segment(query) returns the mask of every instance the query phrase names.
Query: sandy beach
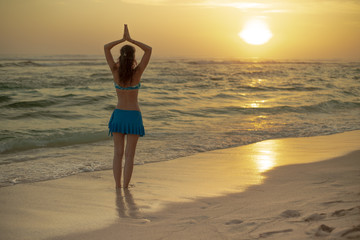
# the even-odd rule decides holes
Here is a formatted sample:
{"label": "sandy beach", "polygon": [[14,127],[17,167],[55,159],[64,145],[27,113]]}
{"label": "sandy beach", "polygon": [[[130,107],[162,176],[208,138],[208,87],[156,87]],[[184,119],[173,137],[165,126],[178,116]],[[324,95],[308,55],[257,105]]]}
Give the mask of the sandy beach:
{"label": "sandy beach", "polygon": [[0,239],[206,239],[360,239],[360,130],[333,135],[304,138],[293,138],[269,140],[238,147],[201,153],[191,156],[168,161],[135,166],[133,184],[129,190],[116,191],[113,186],[112,171],[103,171],[79,174],[61,179],[0,188]]}
{"label": "sandy beach", "polygon": [[[98,0],[84,1],[54,0],[0,1],[1,24],[0,57],[0,240],[309,240],[360,240],[360,0],[290,0],[268,1],[214,0],[130,0],[110,1]],[[126,163],[126,168],[119,183],[119,168]],[[130,188],[116,190],[116,186],[125,186]],[[127,135],[125,142],[121,136],[115,132]]]}

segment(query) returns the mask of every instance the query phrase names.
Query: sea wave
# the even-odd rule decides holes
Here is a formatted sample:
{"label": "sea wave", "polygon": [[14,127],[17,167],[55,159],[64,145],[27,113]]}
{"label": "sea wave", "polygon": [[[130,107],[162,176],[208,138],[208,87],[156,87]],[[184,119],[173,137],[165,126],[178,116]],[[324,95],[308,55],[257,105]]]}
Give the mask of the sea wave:
{"label": "sea wave", "polygon": [[[191,65],[213,65],[217,64],[221,65],[238,64],[242,65],[253,64],[297,64],[301,65],[306,64],[315,64],[320,65],[325,64],[328,62],[320,61],[304,61],[284,60],[260,60],[255,59],[251,60],[195,60],[187,61],[184,63]],[[330,62],[328,63],[332,63],[334,62]]]}
{"label": "sea wave", "polygon": [[29,60],[29,61],[12,62],[1,63],[0,65],[0,69],[2,67],[35,67],[42,66],[41,64],[34,62]]}
{"label": "sea wave", "polygon": [[79,106],[90,105],[98,103],[103,103],[104,100],[113,98],[113,95],[102,95],[98,96],[84,96],[68,97],[72,99],[66,102],[62,103],[62,106],[70,106],[74,107],[75,106]]}
{"label": "sea wave", "polygon": [[[164,161],[204,151],[241,145],[273,138],[311,136],[328,134],[359,129],[360,102],[358,97],[360,92],[359,73],[359,63],[342,63],[309,61],[225,60],[214,60],[174,59],[172,60],[153,60],[144,74],[142,87],[139,93],[139,102],[147,135],[139,143],[135,163],[139,164],[157,161]],[[3,182],[11,183],[28,182],[54,178],[96,169],[111,168],[112,150],[111,138],[107,137],[106,124],[117,102],[111,74],[103,57],[75,56],[56,56],[47,58],[39,57],[0,59],[0,120],[0,162],[0,187]],[[93,146],[104,146],[99,148]]]}
{"label": "sea wave", "polygon": [[52,106],[58,103],[57,101],[46,99],[42,99],[44,100],[25,101],[21,101],[13,103],[3,106],[5,108],[26,108],[43,107],[47,107]]}
{"label": "sea wave", "polygon": [[[108,135],[106,131],[92,131],[90,130],[78,131],[74,129],[63,132],[59,132],[38,134],[31,136],[30,134],[26,137],[19,138],[15,138],[10,136],[4,132],[1,133],[2,136],[8,136],[1,140],[0,153],[10,153],[18,151],[22,151],[32,149],[54,147],[59,147],[90,143],[101,141],[109,139]],[[3,163],[0,162],[0,164],[5,164]]]}
{"label": "sea wave", "polygon": [[202,117],[209,117],[209,114],[231,115],[234,114],[255,115],[264,114],[264,115],[269,114],[297,113],[320,113],[335,114],[343,111],[356,110],[354,109],[360,110],[360,102],[344,102],[336,100],[332,100],[310,105],[294,106],[290,106],[282,105],[284,106],[266,107],[251,107],[229,106],[221,108],[211,107],[207,107],[199,109],[198,112],[201,112],[203,114],[195,113],[192,111],[181,111],[177,110],[174,112],[178,112],[184,114]]}
{"label": "sea wave", "polygon": [[17,67],[55,67],[74,66],[101,66],[106,65],[106,61],[70,61],[50,62],[40,62],[29,60],[28,61],[8,62],[0,63],[0,68]]}
{"label": "sea wave", "polygon": [[12,98],[8,96],[2,95],[0,95],[0,103],[11,101]]}
{"label": "sea wave", "polygon": [[247,86],[243,86],[239,85],[238,87],[237,85],[237,89],[243,89],[249,91],[271,91],[269,92],[278,91],[300,91],[298,92],[305,91],[319,91],[323,90],[323,88],[317,87],[273,87],[265,86],[259,87]]}
{"label": "sea wave", "polygon": [[62,110],[42,110],[38,111],[35,111],[27,112],[20,114],[10,116],[6,116],[6,119],[16,120],[31,119],[61,119],[74,120],[82,118],[84,118],[84,116],[79,114],[74,113],[70,111]]}

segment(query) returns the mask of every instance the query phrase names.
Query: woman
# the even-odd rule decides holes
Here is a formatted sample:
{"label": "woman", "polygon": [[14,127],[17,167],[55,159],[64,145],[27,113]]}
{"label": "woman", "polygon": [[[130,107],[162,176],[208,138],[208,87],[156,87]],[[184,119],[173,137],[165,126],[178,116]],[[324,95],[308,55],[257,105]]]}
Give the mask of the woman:
{"label": "woman", "polygon": [[[140,42],[131,39],[127,25],[125,25],[123,39],[114,41],[104,45],[104,50],[107,62],[113,75],[114,83],[117,95],[118,101],[116,108],[112,114],[109,123],[109,133],[113,135],[114,145],[113,172],[116,186],[116,188],[121,188],[122,160],[124,153],[125,134],[126,136],[125,163],[124,168],[123,187],[127,189],[132,175],[135,152],[137,143],[139,136],[143,136],[145,133],[138,101],[138,93],[140,86],[141,77],[150,60],[152,48]],[[135,47],[128,45],[124,45],[120,51],[120,56],[117,62],[115,62],[111,53],[111,49],[115,46],[126,41],[127,41],[141,48],[144,52],[140,63],[136,66],[135,53]]]}

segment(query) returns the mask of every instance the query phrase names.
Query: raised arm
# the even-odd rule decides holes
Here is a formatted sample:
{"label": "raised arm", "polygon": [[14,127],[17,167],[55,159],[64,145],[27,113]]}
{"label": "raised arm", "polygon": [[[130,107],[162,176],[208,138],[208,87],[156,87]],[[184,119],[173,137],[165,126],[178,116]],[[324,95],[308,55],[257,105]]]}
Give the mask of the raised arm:
{"label": "raised arm", "polygon": [[114,41],[106,44],[104,46],[104,51],[107,62],[111,70],[114,70],[115,68],[115,62],[111,53],[111,49],[115,46],[121,43],[126,41],[126,39],[124,37],[123,39]]}
{"label": "raised arm", "polygon": [[149,46],[145,44],[135,40],[128,41],[139,47],[144,51],[144,53],[140,62],[137,67],[141,73],[144,71],[148,64],[149,63],[152,51],[152,48]]}
{"label": "raised arm", "polygon": [[150,60],[152,49],[151,47],[141,42],[131,39],[127,25],[125,25],[124,38],[131,43],[141,48],[144,52],[144,53],[140,62],[137,67],[138,70],[140,74],[142,74],[147,66]]}

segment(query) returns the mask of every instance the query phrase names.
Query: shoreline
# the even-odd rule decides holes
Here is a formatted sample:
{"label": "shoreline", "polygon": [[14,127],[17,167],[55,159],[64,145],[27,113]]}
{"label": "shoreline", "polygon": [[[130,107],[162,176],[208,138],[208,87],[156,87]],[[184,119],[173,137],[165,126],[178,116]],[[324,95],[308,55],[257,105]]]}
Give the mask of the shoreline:
{"label": "shoreline", "polygon": [[[28,184],[40,182],[49,181],[65,178],[84,173],[107,171],[112,169],[108,167],[105,167],[103,162],[108,162],[108,159],[112,159],[112,152],[113,150],[112,139],[106,141],[87,144],[82,144],[71,146],[49,148],[45,148],[44,152],[42,149],[32,149],[24,152],[22,151],[16,154],[12,153],[13,154],[12,158],[19,158],[23,159],[28,158],[30,153],[31,158],[38,158],[36,166],[42,168],[39,172],[43,175],[36,180],[32,179],[31,175],[34,174],[34,169],[27,166],[28,162],[24,161],[15,162],[17,167],[20,171],[19,179],[12,172],[13,178],[0,183],[0,188],[14,186],[20,184]],[[179,158],[182,159],[196,155],[215,151],[219,151],[241,147],[257,144],[266,141],[307,138],[335,136],[345,134],[343,139],[349,143],[346,138],[347,134],[352,135],[352,133],[360,132],[360,130],[352,130],[350,131],[316,136],[302,137],[273,138],[238,146],[222,148],[193,153],[189,155],[174,157],[170,155],[170,159],[157,161],[145,162],[138,156],[142,153],[138,153],[135,157],[140,162],[135,162],[134,166],[144,165],[169,161],[173,161]],[[73,169],[76,174],[70,173],[63,172],[61,168],[59,172],[52,170],[51,164],[45,164],[49,161],[66,162],[67,165],[70,161],[68,156],[77,155],[76,158],[83,158],[82,162],[81,171],[77,171],[80,169]],[[5,175],[10,174],[6,168],[6,164],[0,165],[0,169]],[[91,161],[87,163],[86,159],[95,159],[100,158],[102,162]],[[25,172],[30,173],[30,179],[32,180],[27,179]],[[65,153],[63,157],[56,153],[61,152]],[[48,177],[42,177],[47,175],[47,170],[49,173]],[[343,148],[351,147],[342,145]],[[138,144],[146,144],[145,142],[141,142]],[[65,164],[60,166],[67,168]],[[97,163],[101,163],[98,166]],[[53,173],[56,176],[52,176]]]}
{"label": "shoreline", "polygon": [[[233,148],[201,153],[169,161],[135,166],[133,180],[135,186],[128,191],[117,193],[114,189],[111,170],[83,173],[65,178],[41,182],[22,184],[0,188],[0,212],[2,216],[0,223],[0,231],[6,239],[108,239],[121,236],[127,236],[133,239],[147,238],[153,239],[170,236],[174,239],[191,239],[196,236],[200,239],[237,239],[248,234],[247,238],[239,239],[255,239],[264,236],[288,239],[301,239],[314,233],[312,228],[319,228],[320,220],[306,222],[302,219],[316,213],[320,219],[324,216],[313,205],[319,205],[327,218],[325,225],[334,222],[335,230],[327,235],[339,234],[347,229],[351,229],[349,222],[360,219],[357,206],[360,206],[359,179],[358,174],[360,131],[353,131],[344,133],[319,137],[276,139]],[[341,210],[345,215],[341,218],[334,218],[331,214]],[[303,224],[311,225],[311,229],[307,226],[304,234]],[[292,225],[292,221],[298,222],[299,228]],[[188,234],[181,229],[191,229]],[[218,223],[220,227],[216,228],[213,223]],[[274,220],[271,224],[266,219]],[[284,212],[285,217],[279,217]],[[260,216],[261,211],[265,216]]]}

